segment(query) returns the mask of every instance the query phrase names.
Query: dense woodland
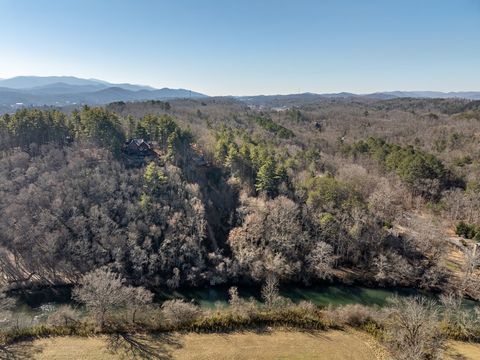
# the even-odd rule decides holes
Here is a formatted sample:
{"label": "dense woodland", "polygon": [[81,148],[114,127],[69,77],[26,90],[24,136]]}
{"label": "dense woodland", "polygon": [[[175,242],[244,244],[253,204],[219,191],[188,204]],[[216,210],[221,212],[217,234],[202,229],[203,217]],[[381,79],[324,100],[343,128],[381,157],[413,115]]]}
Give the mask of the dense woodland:
{"label": "dense woodland", "polygon": [[[37,284],[76,284],[84,273],[106,266],[132,284],[152,288],[247,283],[262,283],[273,275],[280,283],[355,282],[379,286],[396,285],[443,291],[458,290],[471,297],[480,298],[480,251],[474,249],[480,238],[480,107],[479,101],[407,99],[384,100],[330,99],[303,102],[276,111],[268,103],[252,105],[228,98],[114,103],[101,108],[23,110],[0,117],[0,269],[4,282],[16,287]],[[153,143],[157,153],[143,158],[122,153],[124,141],[140,137]]]}

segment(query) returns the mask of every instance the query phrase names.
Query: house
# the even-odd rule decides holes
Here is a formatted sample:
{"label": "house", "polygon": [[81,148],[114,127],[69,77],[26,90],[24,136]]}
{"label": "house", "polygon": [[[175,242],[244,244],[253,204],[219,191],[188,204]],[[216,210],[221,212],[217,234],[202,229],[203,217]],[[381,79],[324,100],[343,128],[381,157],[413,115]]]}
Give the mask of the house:
{"label": "house", "polygon": [[153,153],[153,149],[151,144],[143,139],[132,139],[126,141],[123,147],[123,151],[128,154],[131,155],[136,155],[143,156],[152,155]]}

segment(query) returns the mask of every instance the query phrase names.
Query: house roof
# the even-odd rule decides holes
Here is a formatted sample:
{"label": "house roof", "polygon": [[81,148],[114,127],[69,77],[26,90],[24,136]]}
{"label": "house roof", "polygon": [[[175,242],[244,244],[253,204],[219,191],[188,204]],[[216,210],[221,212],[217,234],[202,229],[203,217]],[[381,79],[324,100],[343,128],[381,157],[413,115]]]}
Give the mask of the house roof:
{"label": "house roof", "polygon": [[144,144],[145,145],[149,147],[150,147],[150,144],[146,141],[143,139],[132,139],[129,143],[129,144],[133,144],[132,143],[136,145],[136,146],[140,146]]}

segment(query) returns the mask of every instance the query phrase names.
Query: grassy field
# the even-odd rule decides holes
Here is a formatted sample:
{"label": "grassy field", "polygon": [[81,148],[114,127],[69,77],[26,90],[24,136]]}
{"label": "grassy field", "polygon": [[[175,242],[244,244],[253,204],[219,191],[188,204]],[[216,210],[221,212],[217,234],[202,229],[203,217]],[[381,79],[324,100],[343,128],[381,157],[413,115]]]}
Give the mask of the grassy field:
{"label": "grassy field", "polygon": [[[276,330],[272,332],[247,332],[228,334],[174,334],[155,337],[138,335],[130,338],[113,339],[105,337],[85,338],[63,337],[37,340],[32,343],[22,344],[18,349],[25,357],[41,360],[79,359],[94,360],[126,359],[133,358],[133,355],[147,354],[147,358],[197,360],[224,359],[240,360],[249,359],[257,359],[261,360],[274,359],[363,360],[387,359],[385,351],[369,337],[364,334],[356,332],[329,331],[325,332],[305,332]],[[453,342],[447,356],[448,360],[473,360],[480,359],[480,345]]]}
{"label": "grassy field", "polygon": [[453,360],[480,360],[480,344],[473,344],[461,342],[451,342],[450,347],[447,353],[448,359]]}

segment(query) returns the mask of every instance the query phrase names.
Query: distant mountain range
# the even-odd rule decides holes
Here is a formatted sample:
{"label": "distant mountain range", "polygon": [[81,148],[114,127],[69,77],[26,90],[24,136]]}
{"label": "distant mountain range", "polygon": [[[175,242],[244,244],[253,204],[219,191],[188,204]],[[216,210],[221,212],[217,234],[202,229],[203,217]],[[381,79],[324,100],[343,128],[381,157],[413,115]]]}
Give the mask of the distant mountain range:
{"label": "distant mountain range", "polygon": [[453,98],[472,100],[480,100],[480,92],[444,92],[422,91],[392,91],[388,92],[380,92],[368,94],[357,94],[345,92],[337,93],[318,94],[314,93],[307,93],[283,95],[268,95],[246,96],[236,97],[241,101],[250,105],[277,107],[288,106],[309,103],[326,99],[357,99],[388,100],[402,98],[425,98],[429,99],[438,98],[444,99]]}
{"label": "distant mountain range", "polygon": [[165,100],[177,98],[198,98],[207,96],[187,89],[172,89],[168,88],[156,89],[150,86],[135,85],[126,83],[120,84],[113,84],[105,81],[94,79],[84,79],[67,76],[51,76],[47,77],[27,76],[21,76],[8,79],[0,79],[0,106],[16,107],[21,106],[37,106],[48,105],[61,106],[79,104],[86,104],[97,105],[109,103],[115,101]]}
{"label": "distant mountain range", "polygon": [[[181,98],[203,98],[208,96],[203,94],[186,89],[174,89],[166,88],[158,89],[148,86],[123,83],[119,85],[96,79],[85,79],[68,76],[50,76],[46,77],[32,76],[20,76],[8,79],[0,79],[0,109],[4,111],[24,106],[63,106],[80,104],[99,105],[117,101],[167,100]],[[480,100],[480,92],[445,92],[423,91],[392,91],[367,94],[355,94],[346,92],[327,94],[303,93],[304,94],[275,95],[242,96],[234,98],[251,105],[285,106],[324,99],[365,99],[386,100],[400,98],[460,98],[474,100]]]}
{"label": "distant mountain range", "polygon": [[480,100],[480,91],[458,92],[446,92],[424,91],[392,91],[388,92],[381,92],[365,95],[373,98],[444,98],[460,98],[474,100]]}

